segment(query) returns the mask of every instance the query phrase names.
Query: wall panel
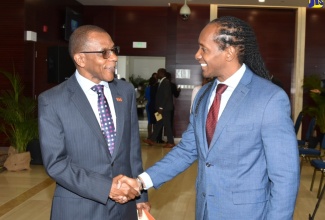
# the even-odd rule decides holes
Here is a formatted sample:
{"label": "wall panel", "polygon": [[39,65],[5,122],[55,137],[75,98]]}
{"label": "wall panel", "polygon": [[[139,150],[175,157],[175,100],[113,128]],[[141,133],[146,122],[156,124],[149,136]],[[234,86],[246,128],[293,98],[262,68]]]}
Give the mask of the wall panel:
{"label": "wall panel", "polygon": [[323,79],[325,79],[325,32],[319,30],[324,30],[325,22],[325,8],[321,9],[307,9],[306,22],[306,38],[305,61],[305,75],[310,75],[315,74],[319,75]]}
{"label": "wall panel", "polygon": [[274,9],[254,8],[256,9],[248,8],[225,8],[219,7],[218,16],[235,16],[249,23],[255,32],[260,51],[266,66],[270,74],[277,78],[282,84],[284,89],[290,97],[291,77],[293,73],[294,51],[295,27],[295,23],[296,9]]}
{"label": "wall panel", "polygon": [[[10,72],[20,74],[23,78],[25,74],[24,65],[24,23],[25,19],[24,4],[24,0],[16,0],[14,1],[0,1],[0,28],[1,32],[0,37],[0,69]],[[0,74],[0,88],[5,90],[6,89],[12,89],[8,81],[5,77]],[[6,136],[2,133],[0,133],[0,146],[9,146]]]}
{"label": "wall panel", "polygon": [[[166,56],[167,38],[166,40],[167,26],[167,7],[115,7],[115,35],[114,37],[116,42],[121,48],[121,55],[136,56]],[[147,48],[132,48],[133,42],[147,42]]]}
{"label": "wall panel", "polygon": [[[111,34],[114,41],[121,46],[121,54],[129,56],[166,56],[166,69],[173,74],[173,79],[177,84],[194,85],[201,84],[201,69],[194,57],[198,47],[197,39],[201,30],[210,19],[210,5],[190,5],[192,12],[188,21],[183,21],[179,15],[179,11],[182,4],[171,4],[171,7],[123,7],[101,6],[83,6],[73,0],[42,0],[38,1],[28,0],[5,0],[0,2],[0,29],[4,30],[0,36],[0,68],[12,71],[12,63],[15,63],[16,71],[21,74],[26,84],[26,93],[37,95],[41,92],[55,85],[47,82],[47,48],[51,46],[68,45],[63,38],[63,24],[65,7],[69,6],[83,14],[84,24],[93,24],[101,26]],[[293,60],[295,31],[295,9],[237,8],[218,7],[218,16],[229,15],[237,16],[250,23],[255,30],[262,55],[271,74],[281,81],[286,92],[290,95],[291,76],[293,69]],[[324,9],[307,9],[306,60],[305,74],[324,74],[324,33],[322,29],[325,19]],[[187,125],[191,90],[184,88],[179,98],[175,99],[175,123],[176,137],[180,137]],[[174,79],[175,69],[191,69],[191,79]],[[37,31],[38,39],[37,43],[25,42],[23,34],[25,30]],[[149,46],[145,49],[132,49],[132,41],[146,41]],[[5,89],[9,85],[0,77],[0,87]],[[43,32],[43,25],[48,26],[48,32]]]}
{"label": "wall panel", "polygon": [[[32,0],[26,2],[25,6],[26,14],[26,25],[25,29],[33,31],[37,33],[37,42],[26,42],[34,45],[26,47],[27,52],[26,52],[29,62],[26,64],[29,78],[33,80],[31,81],[32,89],[32,94],[37,97],[42,92],[58,84],[56,83],[48,83],[48,61],[47,52],[49,47],[58,46],[67,46],[68,42],[65,39],[64,31],[65,32],[64,26],[65,20],[66,6],[82,14],[83,13],[83,9],[82,5],[74,0],[53,0],[31,1]],[[47,26],[47,31],[43,31],[44,26]],[[33,65],[34,67],[34,71],[32,71]]]}

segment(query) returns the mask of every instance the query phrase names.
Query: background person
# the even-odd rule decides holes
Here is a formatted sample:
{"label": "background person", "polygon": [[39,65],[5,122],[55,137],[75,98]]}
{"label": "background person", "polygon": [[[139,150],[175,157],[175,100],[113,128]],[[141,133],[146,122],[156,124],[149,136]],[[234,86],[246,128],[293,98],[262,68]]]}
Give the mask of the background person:
{"label": "background person", "polygon": [[147,101],[146,106],[147,118],[148,122],[147,129],[147,138],[151,138],[150,137],[153,131],[153,128],[156,123],[156,119],[154,113],[156,112],[155,109],[155,101],[157,90],[157,78],[152,76],[149,80],[149,83],[145,90],[145,97]]}
{"label": "background person", "polygon": [[171,74],[170,72],[166,72],[166,78],[170,81],[171,85],[171,87],[173,98],[173,107],[171,119],[171,124],[173,133],[174,135],[174,115],[175,111],[174,98],[178,98],[180,94],[181,90],[181,88],[177,86],[173,81],[172,83]]}
{"label": "background person", "polygon": [[175,146],[171,123],[172,112],[174,107],[172,94],[171,85],[169,81],[166,77],[166,71],[164,68],[160,68],[157,72],[157,76],[160,81],[158,87],[156,97],[156,111],[162,115],[162,119],[158,121],[154,127],[154,129],[152,135],[148,138],[150,139],[146,139],[143,141],[149,145],[153,145],[157,143],[154,141],[156,141],[159,135],[162,128],[165,127],[166,134],[167,138],[167,143],[163,147],[167,148],[171,148]]}
{"label": "background person", "polygon": [[198,85],[193,88],[191,96],[191,104],[190,111],[191,113],[193,103],[196,96],[198,92],[202,87],[203,86],[207,83],[213,80],[213,78],[204,78],[203,76],[201,85]]}

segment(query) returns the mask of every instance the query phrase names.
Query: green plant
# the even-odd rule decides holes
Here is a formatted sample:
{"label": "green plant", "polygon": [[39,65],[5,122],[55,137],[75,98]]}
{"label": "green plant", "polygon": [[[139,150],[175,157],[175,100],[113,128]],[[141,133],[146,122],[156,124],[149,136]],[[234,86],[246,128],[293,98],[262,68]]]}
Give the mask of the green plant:
{"label": "green plant", "polygon": [[0,73],[6,77],[9,81],[12,88],[8,90],[2,90],[0,94],[0,118],[1,122],[0,131],[4,133],[8,138],[12,147],[13,147],[19,152],[25,152],[28,143],[33,139],[38,138],[37,118],[35,113],[37,105],[37,101],[31,98],[23,95],[24,86],[18,74],[14,73],[10,73],[0,69]]}
{"label": "green plant", "polygon": [[143,87],[147,86],[147,85],[149,81],[150,80],[147,80],[138,75],[136,78],[133,74],[129,77],[129,80],[133,85],[135,88],[138,88],[138,86],[145,86]]}
{"label": "green plant", "polygon": [[[303,112],[313,117],[316,117],[316,123],[321,133],[325,133],[325,96],[324,94],[325,92],[321,85],[321,78],[317,75],[310,75],[312,76],[305,77],[303,86],[307,93],[308,91],[310,96],[313,102],[307,106],[303,109]],[[319,91],[320,92],[315,92],[315,90]]]}
{"label": "green plant", "polygon": [[137,92],[137,103],[139,104],[143,104],[145,101],[145,89],[148,85],[149,84],[149,80],[146,80],[144,79],[140,76],[139,75],[135,78],[133,74],[129,77],[129,80],[133,85],[136,88]]}

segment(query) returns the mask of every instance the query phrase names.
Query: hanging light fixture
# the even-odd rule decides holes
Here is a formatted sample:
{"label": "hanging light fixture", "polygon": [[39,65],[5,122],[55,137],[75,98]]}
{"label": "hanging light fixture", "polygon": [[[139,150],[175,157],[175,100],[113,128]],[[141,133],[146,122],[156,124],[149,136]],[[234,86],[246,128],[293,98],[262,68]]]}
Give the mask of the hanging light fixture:
{"label": "hanging light fixture", "polygon": [[189,17],[191,13],[191,11],[187,4],[187,0],[185,0],[184,3],[185,4],[181,7],[180,12],[180,14],[183,20],[188,20]]}

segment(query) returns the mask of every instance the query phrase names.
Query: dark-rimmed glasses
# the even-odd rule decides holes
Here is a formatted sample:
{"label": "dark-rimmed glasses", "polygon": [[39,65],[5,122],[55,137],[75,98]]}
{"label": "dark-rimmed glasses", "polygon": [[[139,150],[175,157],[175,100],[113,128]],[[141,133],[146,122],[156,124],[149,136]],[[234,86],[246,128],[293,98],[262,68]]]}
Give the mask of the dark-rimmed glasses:
{"label": "dark-rimmed glasses", "polygon": [[109,49],[105,49],[101,51],[83,51],[79,53],[101,53],[104,59],[108,59],[112,54],[113,52],[116,55],[118,55],[120,51],[120,47],[118,46],[114,46],[113,48]]}

